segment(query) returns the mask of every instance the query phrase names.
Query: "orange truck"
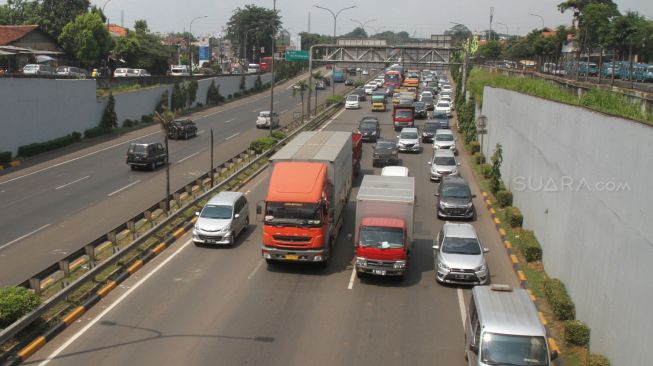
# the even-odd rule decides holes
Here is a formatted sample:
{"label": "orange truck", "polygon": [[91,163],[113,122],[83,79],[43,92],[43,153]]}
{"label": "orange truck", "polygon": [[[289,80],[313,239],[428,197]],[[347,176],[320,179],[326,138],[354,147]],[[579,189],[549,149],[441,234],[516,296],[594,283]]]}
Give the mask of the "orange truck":
{"label": "orange truck", "polygon": [[257,217],[263,221],[263,232],[262,255],[269,264],[281,262],[313,262],[326,266],[343,223],[344,212],[351,189],[354,173],[354,159],[360,160],[360,153],[355,157],[355,146],[356,136],[350,132],[334,131],[312,131],[301,133],[270,158],[271,174],[266,199],[256,205]]}

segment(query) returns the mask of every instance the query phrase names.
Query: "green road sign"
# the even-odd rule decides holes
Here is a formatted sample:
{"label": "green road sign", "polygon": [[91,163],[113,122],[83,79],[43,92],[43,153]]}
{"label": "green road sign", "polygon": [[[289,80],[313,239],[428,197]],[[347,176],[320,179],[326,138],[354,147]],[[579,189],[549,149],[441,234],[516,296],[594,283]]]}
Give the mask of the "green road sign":
{"label": "green road sign", "polygon": [[308,61],[309,59],[309,51],[299,50],[286,50],[285,55],[285,60],[288,61]]}

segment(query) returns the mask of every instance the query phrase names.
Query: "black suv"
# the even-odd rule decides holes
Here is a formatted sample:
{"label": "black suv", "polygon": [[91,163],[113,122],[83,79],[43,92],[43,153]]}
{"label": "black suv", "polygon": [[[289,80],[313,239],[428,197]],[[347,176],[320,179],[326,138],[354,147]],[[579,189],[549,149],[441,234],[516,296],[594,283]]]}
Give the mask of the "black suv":
{"label": "black suv", "polygon": [[422,142],[432,142],[436,133],[437,129],[442,128],[439,122],[430,120],[425,123],[425,124],[423,128],[422,127],[421,136]]}
{"label": "black suv", "polygon": [[361,133],[363,141],[376,141],[380,138],[381,134],[381,129],[377,117],[364,117],[359,123],[358,132]]}
{"label": "black suv", "polygon": [[373,166],[386,165],[384,164],[392,163],[396,164],[399,163],[397,142],[394,140],[385,140],[381,139],[383,140],[378,140],[374,146],[373,155]]}
{"label": "black suv", "polygon": [[166,161],[166,151],[164,147],[161,143],[131,143],[128,149],[126,157],[126,162],[133,170],[137,167],[148,167],[152,170],[156,169],[157,165],[164,165]]}
{"label": "black suv", "polygon": [[460,218],[473,220],[475,217],[475,210],[472,199],[475,197],[471,192],[469,187],[464,179],[460,177],[445,176],[442,179],[437,192],[435,195],[438,197],[437,208],[437,214],[438,218]]}
{"label": "black suv", "polygon": [[198,130],[196,124],[192,120],[188,119],[181,119],[172,121],[170,127],[168,131],[168,137],[172,139],[178,139],[182,138],[187,139],[190,137],[197,136]]}
{"label": "black suv", "polygon": [[427,111],[426,104],[423,102],[415,102],[413,103],[414,109],[414,114],[415,118],[426,118],[427,116]]}

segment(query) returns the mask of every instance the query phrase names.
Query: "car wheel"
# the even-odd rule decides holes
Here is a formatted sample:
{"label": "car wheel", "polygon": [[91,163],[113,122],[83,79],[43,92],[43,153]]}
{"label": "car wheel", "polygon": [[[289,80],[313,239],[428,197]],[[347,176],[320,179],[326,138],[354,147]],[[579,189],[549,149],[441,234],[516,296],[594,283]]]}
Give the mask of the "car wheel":
{"label": "car wheel", "polygon": [[134,165],[130,165],[130,169],[133,170],[135,170],[135,166]]}
{"label": "car wheel", "polygon": [[184,134],[184,139],[188,139],[189,136],[187,130]]}
{"label": "car wheel", "polygon": [[152,162],[150,165],[150,169],[153,170],[155,170],[157,165],[156,166],[156,162]]}
{"label": "car wheel", "polygon": [[245,222],[245,224],[242,230],[242,231],[246,231],[248,228],[250,223],[250,219],[249,216],[247,216]]}
{"label": "car wheel", "polygon": [[237,232],[233,231],[231,233],[231,244],[230,242],[229,246],[232,247],[235,245],[236,241],[237,238],[236,233]]}

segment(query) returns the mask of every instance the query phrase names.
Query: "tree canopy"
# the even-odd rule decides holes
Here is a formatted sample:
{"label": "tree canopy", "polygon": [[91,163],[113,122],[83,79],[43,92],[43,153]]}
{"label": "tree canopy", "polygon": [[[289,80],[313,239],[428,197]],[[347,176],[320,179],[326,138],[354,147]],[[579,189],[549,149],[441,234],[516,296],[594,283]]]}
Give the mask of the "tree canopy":
{"label": "tree canopy", "polygon": [[[282,23],[277,10],[276,14],[270,9],[253,5],[245,5],[244,9],[239,7],[235,9],[227,24],[226,31],[227,37],[239,52],[238,53],[241,58],[254,59],[255,54],[262,56],[270,56],[272,53],[271,47],[272,43],[272,20],[274,18],[275,28],[278,32],[281,28]],[[245,37],[247,37],[247,50],[242,49],[245,45]],[[264,48],[264,52],[260,53],[261,46]],[[253,48],[258,52],[252,52]]]}
{"label": "tree canopy", "polygon": [[67,52],[86,64],[93,64],[108,55],[113,46],[113,41],[100,16],[94,13],[85,13],[76,17],[75,20],[67,24],[63,29],[59,37],[59,41],[63,47]]}

